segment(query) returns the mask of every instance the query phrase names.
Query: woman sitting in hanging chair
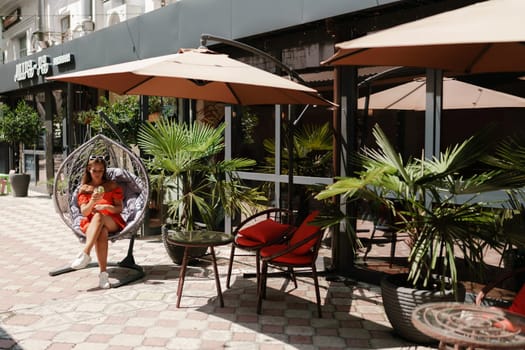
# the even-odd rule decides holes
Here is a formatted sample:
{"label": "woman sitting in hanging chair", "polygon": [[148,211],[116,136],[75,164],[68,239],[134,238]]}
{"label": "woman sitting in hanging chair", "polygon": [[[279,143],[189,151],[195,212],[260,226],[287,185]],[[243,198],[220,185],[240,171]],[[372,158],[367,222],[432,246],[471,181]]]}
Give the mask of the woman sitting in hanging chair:
{"label": "woman sitting in hanging chair", "polygon": [[[148,173],[140,157],[128,147],[101,134],[97,134],[72,151],[63,161],[56,172],[53,189],[53,198],[56,210],[60,217],[82,244],[84,248],[75,261],[64,266],[52,270],[48,274],[55,276],[74,271],[84,267],[100,267],[101,275],[100,287],[105,288],[116,288],[140,280],[145,274],[144,269],[136,263],[133,255],[134,241],[142,227],[150,196]],[[120,262],[107,261],[109,241],[114,242],[123,239],[129,239],[127,254]],[[116,272],[114,282],[106,282],[108,276],[105,272],[107,267],[114,267]],[[90,263],[90,253],[93,247],[97,249],[98,263]],[[99,195],[94,192],[101,185],[105,194]],[[123,269],[128,270],[128,273],[119,273]]]}
{"label": "woman sitting in hanging chair", "polygon": [[101,156],[91,155],[83,174],[80,187],[78,193],[78,204],[83,217],[80,222],[80,229],[86,235],[86,239],[84,248],[78,255],[71,264],[71,269],[81,269],[86,267],[91,262],[90,252],[95,245],[98,262],[100,268],[99,283],[99,287],[105,289],[110,288],[109,277],[107,272],[108,240],[109,234],[119,231],[124,228],[126,224],[121,215],[123,207],[123,191],[115,181],[108,180],[106,172],[107,169],[105,157]]}

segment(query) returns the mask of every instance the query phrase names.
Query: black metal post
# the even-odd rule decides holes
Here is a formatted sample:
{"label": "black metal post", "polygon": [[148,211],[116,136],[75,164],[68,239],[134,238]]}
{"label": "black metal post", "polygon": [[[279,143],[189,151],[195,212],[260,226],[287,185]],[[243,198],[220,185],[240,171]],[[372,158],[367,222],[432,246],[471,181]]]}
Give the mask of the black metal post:
{"label": "black metal post", "polygon": [[[342,164],[339,175],[344,176],[349,176],[353,170],[351,162],[349,160],[351,154],[357,150],[357,141],[356,137],[357,133],[357,67],[341,67],[337,69],[338,74],[336,87],[339,98],[340,106],[339,111],[340,115],[342,138],[342,143],[347,147],[341,147]],[[332,242],[332,256],[333,266],[339,274],[345,275],[349,275],[354,263],[354,254],[350,240],[348,235],[343,231],[336,235]],[[356,209],[354,205],[347,205],[346,210],[349,217],[355,217],[355,213]],[[355,230],[356,223],[355,221],[351,223]]]}

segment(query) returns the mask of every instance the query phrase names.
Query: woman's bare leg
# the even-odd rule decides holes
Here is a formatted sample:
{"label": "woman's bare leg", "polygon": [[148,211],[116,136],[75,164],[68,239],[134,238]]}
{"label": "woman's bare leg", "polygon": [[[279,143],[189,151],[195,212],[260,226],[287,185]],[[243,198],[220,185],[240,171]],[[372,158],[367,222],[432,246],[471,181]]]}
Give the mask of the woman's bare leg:
{"label": "woman's bare leg", "polygon": [[83,250],[85,254],[90,255],[90,253],[97,240],[101,230],[103,226],[103,215],[97,212],[93,217],[86,231],[86,241],[85,246]]}
{"label": "woman's bare leg", "polygon": [[110,216],[101,216],[101,221],[102,227],[97,238],[96,245],[96,249],[97,257],[101,272],[105,272],[107,268],[108,246],[108,240],[109,232],[116,232],[119,228],[118,226]]}
{"label": "woman's bare leg", "polygon": [[115,223],[115,222],[111,216],[102,216],[102,220],[103,224],[106,228],[108,232],[108,233],[115,232],[121,228]]}
{"label": "woman's bare leg", "polygon": [[98,263],[100,268],[100,272],[105,272],[107,268],[108,246],[108,232],[105,226],[101,230],[99,235],[95,244],[96,251]]}

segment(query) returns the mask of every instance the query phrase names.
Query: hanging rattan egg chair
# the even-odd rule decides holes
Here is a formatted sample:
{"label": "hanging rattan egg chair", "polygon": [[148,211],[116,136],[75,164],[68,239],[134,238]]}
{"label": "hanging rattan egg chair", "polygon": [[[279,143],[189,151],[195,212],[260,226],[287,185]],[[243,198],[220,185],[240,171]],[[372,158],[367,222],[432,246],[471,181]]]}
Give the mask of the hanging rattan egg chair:
{"label": "hanging rattan egg chair", "polygon": [[[112,241],[125,238],[130,240],[127,255],[121,262],[116,263],[108,262],[108,266],[117,266],[123,268],[131,269],[132,273],[127,275],[116,283],[110,285],[114,288],[141,279],[145,274],[143,269],[134,262],[133,251],[134,241],[142,224],[150,195],[148,176],[146,169],[140,158],[128,147],[101,134],[98,134],[74,150],[61,164],[55,176],[53,194],[55,207],[60,217],[78,238],[81,242],[85,242],[85,236],[79,226],[82,215],[77,200],[77,196],[81,178],[90,156],[94,154],[98,155],[103,154],[109,156],[107,163],[107,174],[109,179],[115,181],[123,190],[124,195],[122,216],[126,222],[126,226],[120,231],[109,236]],[[50,272],[52,276],[74,271],[71,267],[67,266]],[[96,262],[88,265],[88,267],[99,266]]]}

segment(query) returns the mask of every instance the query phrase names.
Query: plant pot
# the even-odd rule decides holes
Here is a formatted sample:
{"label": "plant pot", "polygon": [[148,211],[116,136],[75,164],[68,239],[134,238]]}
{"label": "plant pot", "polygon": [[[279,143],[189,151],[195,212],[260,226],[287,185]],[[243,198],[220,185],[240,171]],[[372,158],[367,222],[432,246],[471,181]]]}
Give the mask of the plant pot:
{"label": "plant pot", "polygon": [[153,112],[148,115],[148,121],[150,122],[154,122],[159,121],[157,120],[161,117],[161,113],[159,112]]}
{"label": "plant pot", "polygon": [[144,235],[148,236],[155,235],[160,235],[162,232],[162,215],[161,211],[156,208],[150,206],[146,211],[144,221]]}
{"label": "plant pot", "polygon": [[31,175],[27,174],[13,173],[15,174],[9,174],[9,179],[11,186],[13,196],[18,197],[25,197],[28,195],[28,191],[30,180],[30,176]]}
{"label": "plant pot", "polygon": [[439,290],[435,291],[429,290],[421,290],[406,286],[408,274],[394,274],[392,275],[386,275],[381,281],[381,289],[383,304],[387,317],[396,333],[407,340],[420,344],[426,344],[435,343],[436,340],[422,333],[414,327],[411,321],[412,311],[418,306],[425,303],[434,302],[457,301],[463,302],[465,299],[465,288],[462,284],[458,284],[458,298],[456,298],[451,290],[447,291],[443,295]]}
{"label": "plant pot", "polygon": [[[181,266],[182,262],[184,253],[184,247],[175,245],[171,243],[167,240],[168,232],[174,230],[166,225],[163,225],[161,230],[163,235],[161,235],[164,246],[169,256],[174,263]],[[201,257],[207,253],[207,247],[193,247],[195,248],[190,248],[189,253],[190,258],[188,264],[190,265],[195,264],[196,260],[194,259]]]}

